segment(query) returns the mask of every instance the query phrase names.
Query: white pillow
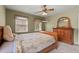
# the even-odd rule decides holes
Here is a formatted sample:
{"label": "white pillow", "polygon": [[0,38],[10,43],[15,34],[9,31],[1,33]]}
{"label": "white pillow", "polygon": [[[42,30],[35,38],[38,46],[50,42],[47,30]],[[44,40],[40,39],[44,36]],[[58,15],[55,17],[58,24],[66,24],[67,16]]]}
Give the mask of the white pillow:
{"label": "white pillow", "polygon": [[4,40],[9,41],[13,41],[14,39],[14,37],[10,26],[6,25],[8,26],[4,26],[3,31],[3,36]]}

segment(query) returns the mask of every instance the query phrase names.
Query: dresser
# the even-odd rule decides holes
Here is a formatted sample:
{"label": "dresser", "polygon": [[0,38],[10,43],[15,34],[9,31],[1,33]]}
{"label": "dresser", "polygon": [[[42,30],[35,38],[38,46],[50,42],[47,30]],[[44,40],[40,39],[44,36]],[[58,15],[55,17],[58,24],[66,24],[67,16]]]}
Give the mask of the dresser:
{"label": "dresser", "polygon": [[53,28],[53,31],[56,32],[57,32],[58,40],[69,44],[73,44],[74,41],[73,40],[74,35],[73,34],[73,28]]}

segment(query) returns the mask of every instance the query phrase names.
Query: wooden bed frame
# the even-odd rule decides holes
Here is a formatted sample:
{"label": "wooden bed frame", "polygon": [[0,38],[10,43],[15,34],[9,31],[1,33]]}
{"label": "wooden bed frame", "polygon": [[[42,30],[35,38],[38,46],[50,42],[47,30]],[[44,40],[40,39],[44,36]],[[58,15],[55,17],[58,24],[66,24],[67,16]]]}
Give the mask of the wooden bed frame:
{"label": "wooden bed frame", "polygon": [[[56,41],[54,42],[56,43],[54,43],[49,46],[38,52],[36,53],[45,53],[49,52],[54,49],[57,49],[58,47],[58,46],[57,33],[55,32],[41,32],[41,33],[49,35],[54,36]],[[3,28],[4,27],[0,26],[0,40],[3,39]]]}
{"label": "wooden bed frame", "polygon": [[3,41],[3,28],[4,27],[0,26],[0,47],[2,45]]}
{"label": "wooden bed frame", "polygon": [[52,36],[54,36],[56,41],[54,41],[56,42],[51,45],[40,51],[37,53],[47,53],[54,49],[57,49],[58,47],[58,45],[57,34],[56,32],[42,32],[40,33],[46,34]]}

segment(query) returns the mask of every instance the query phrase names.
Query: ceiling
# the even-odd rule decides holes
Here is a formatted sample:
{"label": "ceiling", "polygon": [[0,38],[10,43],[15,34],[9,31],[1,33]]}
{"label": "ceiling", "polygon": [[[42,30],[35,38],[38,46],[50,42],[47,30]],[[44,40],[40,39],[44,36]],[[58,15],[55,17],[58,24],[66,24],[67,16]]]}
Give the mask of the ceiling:
{"label": "ceiling", "polygon": [[[42,13],[35,13],[41,10],[41,5],[5,5],[6,8],[14,10],[23,12],[35,15],[42,16],[43,16]],[[73,5],[49,5],[46,7],[50,8],[54,8],[54,11],[50,13],[46,16],[43,17],[46,17],[52,15],[53,15],[64,12],[65,11],[76,8],[77,7],[79,7],[79,6]]]}

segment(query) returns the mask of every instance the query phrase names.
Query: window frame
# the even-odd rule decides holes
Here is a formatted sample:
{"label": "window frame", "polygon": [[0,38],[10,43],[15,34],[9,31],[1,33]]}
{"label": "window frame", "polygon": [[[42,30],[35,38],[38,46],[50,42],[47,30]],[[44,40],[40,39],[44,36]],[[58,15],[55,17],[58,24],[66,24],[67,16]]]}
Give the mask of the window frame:
{"label": "window frame", "polygon": [[[18,33],[24,33],[28,32],[28,17],[17,15],[15,17],[15,32]],[[21,30],[17,31],[16,26],[17,28],[16,24],[17,26],[16,21],[16,17],[19,17],[27,19],[26,20],[27,25],[26,23],[26,25],[22,24],[25,26],[26,26],[26,30],[24,32],[24,29],[23,31],[21,27]],[[19,26],[23,25],[21,24],[22,25],[17,25]],[[21,19],[21,21],[22,21],[22,20]]]}

